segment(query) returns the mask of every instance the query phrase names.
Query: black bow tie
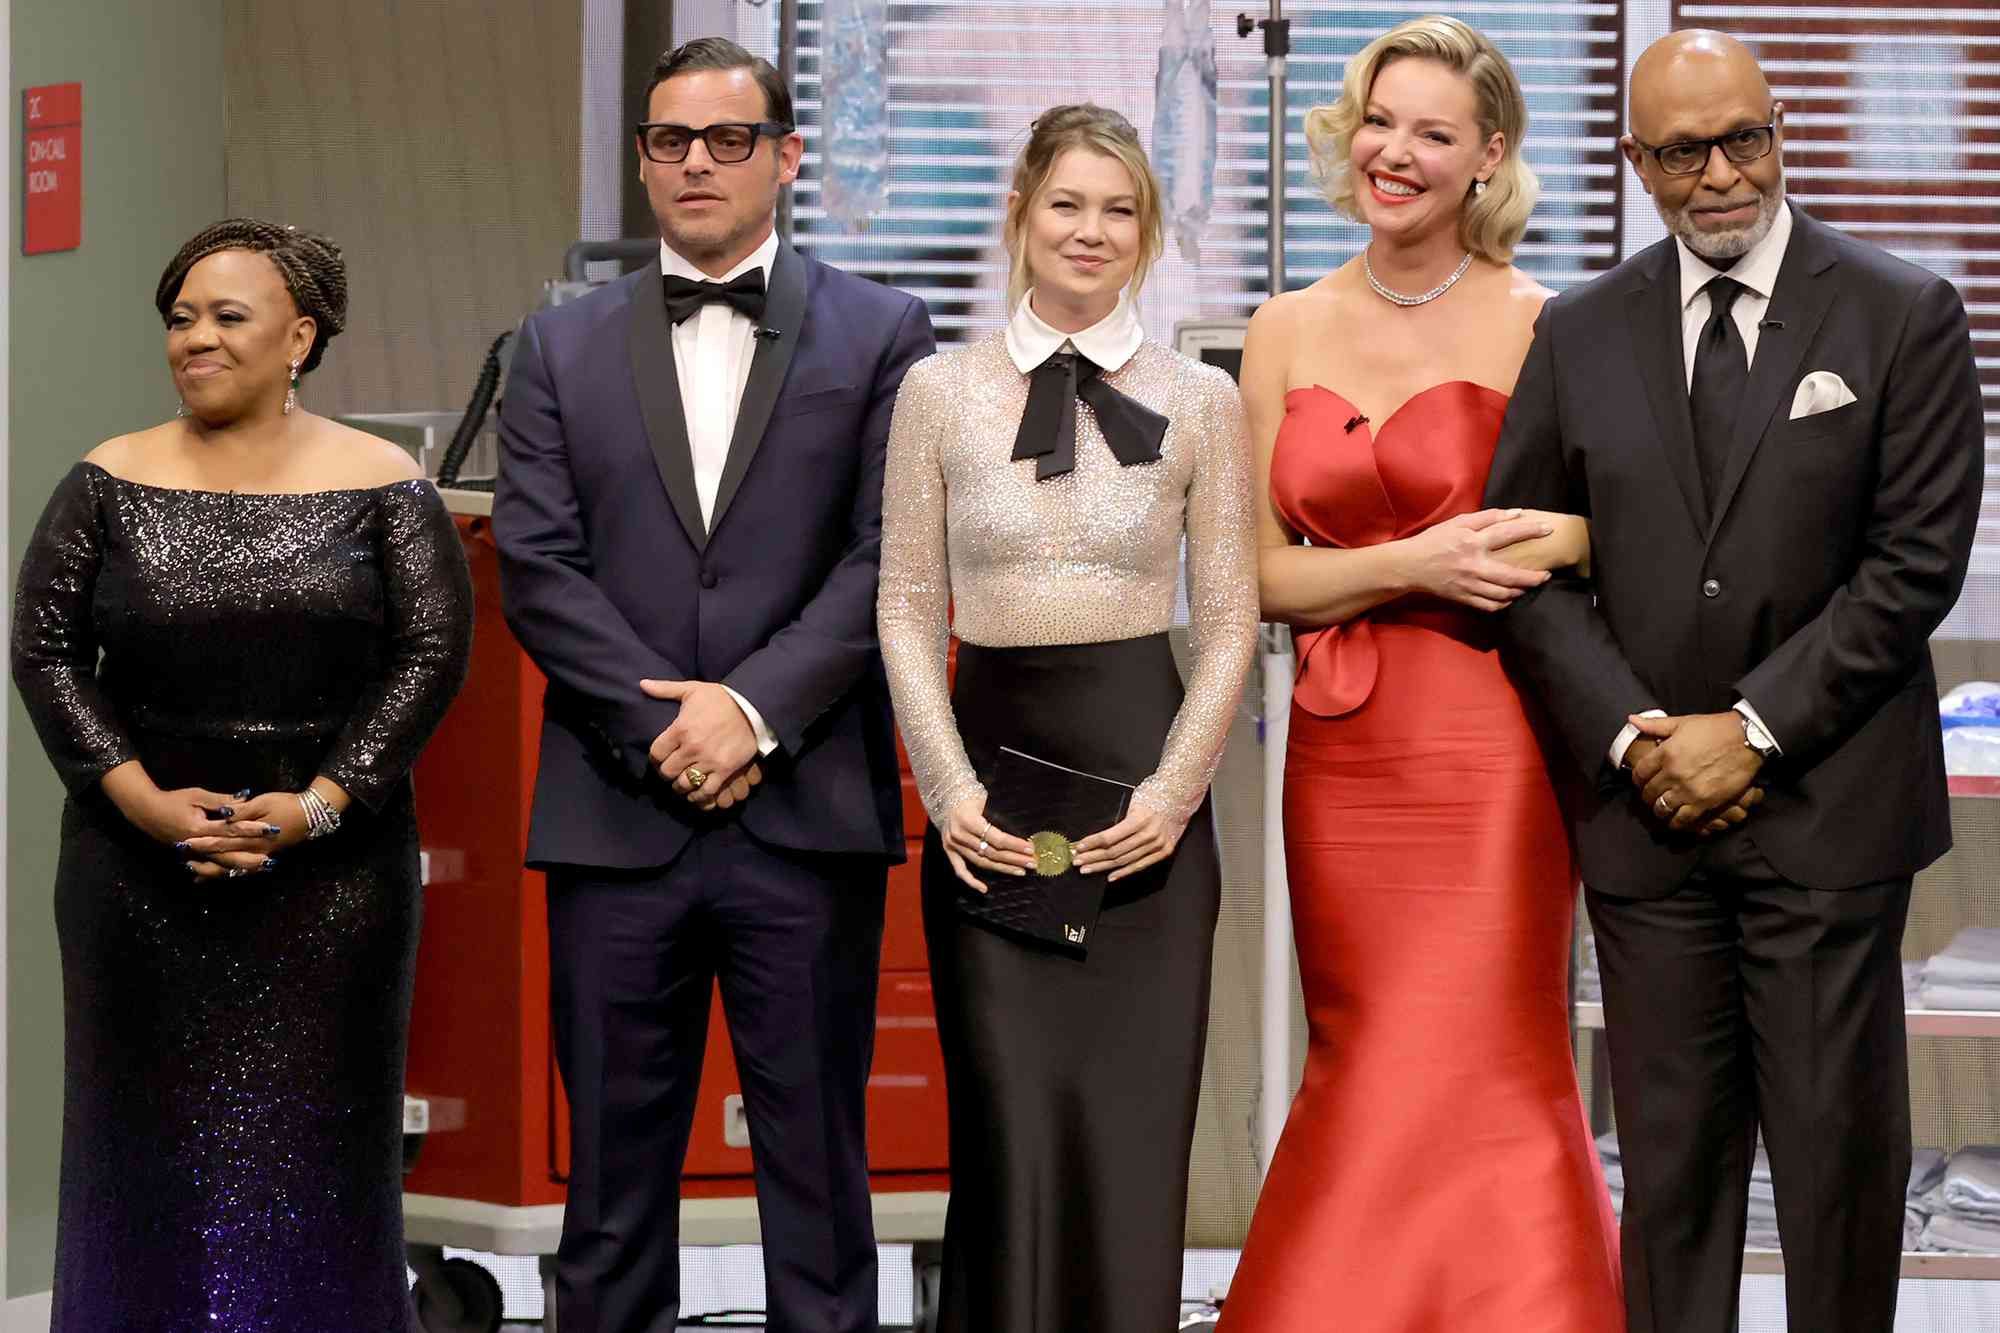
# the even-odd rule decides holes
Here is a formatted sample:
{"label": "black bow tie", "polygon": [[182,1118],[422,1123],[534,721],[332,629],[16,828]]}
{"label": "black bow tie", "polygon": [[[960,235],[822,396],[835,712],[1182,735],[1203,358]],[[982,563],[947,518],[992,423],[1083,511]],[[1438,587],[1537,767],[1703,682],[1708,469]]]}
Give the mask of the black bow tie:
{"label": "black bow tie", "polygon": [[665,304],[671,323],[677,325],[697,313],[703,305],[713,302],[726,304],[753,321],[760,320],[765,310],[766,298],[764,270],[760,267],[747,272],[727,282],[701,281],[670,274],[664,275]]}
{"label": "black bow tie", "polygon": [[1062,476],[1075,468],[1076,402],[1080,396],[1091,408],[1111,450],[1122,466],[1158,461],[1169,420],[1101,381],[1101,368],[1080,354],[1057,352],[1032,371],[1029,395],[1012,454],[1012,460],[1037,459],[1037,481]]}

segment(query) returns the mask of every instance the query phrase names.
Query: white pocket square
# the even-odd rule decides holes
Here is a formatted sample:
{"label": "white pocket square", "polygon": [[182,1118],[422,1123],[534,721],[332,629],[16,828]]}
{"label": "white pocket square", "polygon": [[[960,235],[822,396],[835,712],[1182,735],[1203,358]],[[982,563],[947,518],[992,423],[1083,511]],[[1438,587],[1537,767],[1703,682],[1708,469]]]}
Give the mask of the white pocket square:
{"label": "white pocket square", "polygon": [[1835,372],[1820,370],[1809,373],[1799,384],[1793,400],[1789,419],[1795,420],[1823,413],[1856,401],[1856,396]]}

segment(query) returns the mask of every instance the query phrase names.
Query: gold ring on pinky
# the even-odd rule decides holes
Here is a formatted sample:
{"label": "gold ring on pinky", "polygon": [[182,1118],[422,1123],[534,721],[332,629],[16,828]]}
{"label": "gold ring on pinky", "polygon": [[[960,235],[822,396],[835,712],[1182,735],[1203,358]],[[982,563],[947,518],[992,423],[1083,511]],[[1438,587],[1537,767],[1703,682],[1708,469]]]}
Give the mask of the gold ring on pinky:
{"label": "gold ring on pinky", "polygon": [[685,769],[682,776],[687,780],[692,788],[698,790],[705,786],[709,776],[697,766],[691,766]]}

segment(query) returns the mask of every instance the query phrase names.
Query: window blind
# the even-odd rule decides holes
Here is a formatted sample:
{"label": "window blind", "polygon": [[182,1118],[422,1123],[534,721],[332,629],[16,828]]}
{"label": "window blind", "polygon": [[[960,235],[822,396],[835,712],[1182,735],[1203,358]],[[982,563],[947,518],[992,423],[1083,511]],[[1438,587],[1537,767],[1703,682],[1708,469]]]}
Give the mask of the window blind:
{"label": "window blind", "polygon": [[[1053,4],[1016,0],[933,0],[889,5],[890,204],[862,230],[843,229],[822,207],[820,191],[820,3],[802,4],[795,92],[807,155],[794,198],[794,240],[820,258],[923,296],[943,341],[962,341],[1003,322],[1006,257],[997,239],[1012,162],[1036,113],[1056,103],[1091,99],[1126,113],[1151,148],[1156,61],[1164,14],[1158,0]],[[1621,120],[1622,17],[1619,3],[1475,1],[1451,10],[1489,33],[1515,63],[1531,102],[1527,157],[1542,179],[1545,195],[1517,262],[1558,289],[1612,266],[1617,261],[1620,176],[1615,140]],[[1165,339],[1179,318],[1247,315],[1265,298],[1268,88],[1260,33],[1240,40],[1234,30],[1235,6],[1217,4],[1214,17],[1219,105],[1215,199],[1196,265],[1179,256],[1171,239],[1140,306],[1150,334]],[[1345,60],[1376,34],[1436,7],[1432,4],[1287,4],[1293,40],[1287,102],[1287,284],[1302,287],[1357,253],[1364,230],[1332,214],[1310,176],[1302,113],[1336,97]],[[776,5],[761,52],[776,52]]]}

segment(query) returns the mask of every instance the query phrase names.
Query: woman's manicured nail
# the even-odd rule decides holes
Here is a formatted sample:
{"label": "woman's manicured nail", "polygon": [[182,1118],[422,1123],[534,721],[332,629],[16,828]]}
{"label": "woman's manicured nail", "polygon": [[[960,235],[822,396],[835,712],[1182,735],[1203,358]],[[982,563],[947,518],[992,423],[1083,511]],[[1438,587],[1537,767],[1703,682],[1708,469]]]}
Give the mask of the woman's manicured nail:
{"label": "woman's manicured nail", "polygon": [[277,858],[274,856],[266,856],[263,862],[261,869],[267,871],[274,869],[277,864]]}
{"label": "woman's manicured nail", "polygon": [[245,788],[235,794],[234,800],[248,800],[253,793],[251,788]]}
{"label": "woman's manicured nail", "polygon": [[190,850],[188,842],[182,841],[174,844],[174,850],[184,853]]}
{"label": "woman's manicured nail", "polygon": [[264,832],[266,836],[273,837],[280,835],[282,831],[281,827],[273,824],[266,824],[264,827]]}
{"label": "woman's manicured nail", "polygon": [[222,806],[217,809],[216,814],[216,818],[226,820],[233,818],[234,812],[233,807],[227,806]]}

